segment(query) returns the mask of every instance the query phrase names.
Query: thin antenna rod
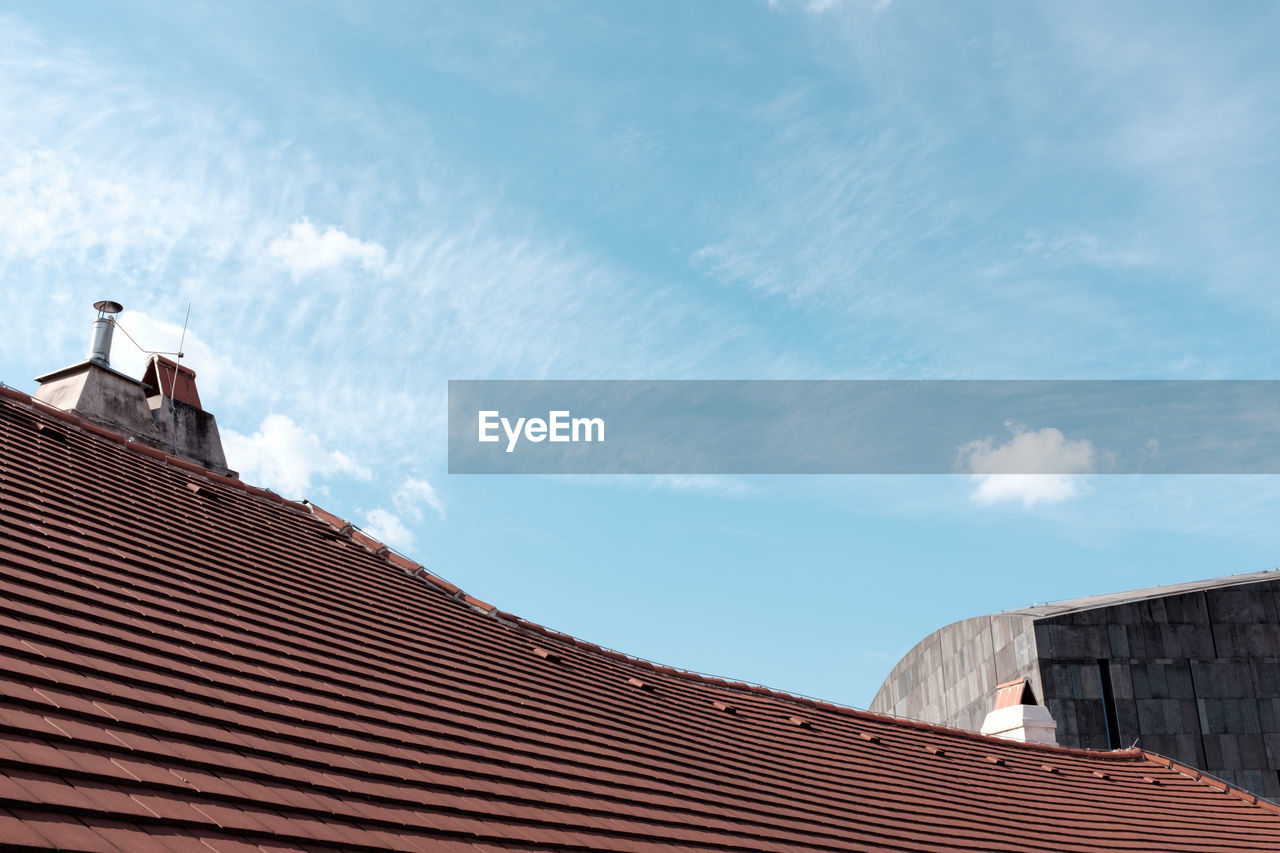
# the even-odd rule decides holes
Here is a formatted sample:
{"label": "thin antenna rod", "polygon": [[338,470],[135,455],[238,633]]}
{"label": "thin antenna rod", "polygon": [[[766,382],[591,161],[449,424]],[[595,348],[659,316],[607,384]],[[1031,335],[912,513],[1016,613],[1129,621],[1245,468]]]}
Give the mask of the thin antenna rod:
{"label": "thin antenna rod", "polygon": [[175,369],[171,382],[170,395],[170,407],[173,408],[173,400],[176,389],[176,381],[178,373],[178,367],[184,355],[183,348],[185,341],[185,333],[187,329],[191,307],[191,302],[189,301],[182,331],[180,338],[179,348],[176,354]]}
{"label": "thin antenna rod", "polygon": [[190,313],[192,303],[189,301],[184,320],[184,324],[180,340],[179,349],[177,354],[179,360],[184,356],[183,348],[185,341],[185,333],[187,329]]}
{"label": "thin antenna rod", "polygon": [[181,361],[184,354],[183,349],[185,342],[185,334],[188,325],[191,307],[191,302],[189,301],[185,317],[173,373],[169,397],[169,407],[173,420],[173,447],[176,455],[178,442],[176,406],[174,400],[177,378]]}

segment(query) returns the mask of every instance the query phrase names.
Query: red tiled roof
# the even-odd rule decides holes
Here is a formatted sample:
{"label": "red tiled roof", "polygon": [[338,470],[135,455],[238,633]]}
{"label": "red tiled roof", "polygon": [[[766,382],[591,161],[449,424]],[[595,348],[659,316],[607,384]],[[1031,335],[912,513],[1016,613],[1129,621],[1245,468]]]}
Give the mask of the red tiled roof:
{"label": "red tiled roof", "polygon": [[478,601],[324,512],[197,469],[0,388],[0,835],[5,849],[290,851],[812,851],[1239,850],[1280,849],[1280,809],[1138,750],[1098,753],[1032,746],[888,718],[648,664],[560,635]]}

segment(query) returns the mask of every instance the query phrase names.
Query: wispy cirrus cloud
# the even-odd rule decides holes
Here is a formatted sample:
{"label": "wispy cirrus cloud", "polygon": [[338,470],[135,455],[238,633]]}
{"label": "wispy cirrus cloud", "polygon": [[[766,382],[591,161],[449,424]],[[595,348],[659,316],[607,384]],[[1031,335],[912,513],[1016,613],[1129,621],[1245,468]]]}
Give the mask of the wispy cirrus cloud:
{"label": "wispy cirrus cloud", "polygon": [[[1280,101],[1269,65],[1270,46],[1257,39],[1241,38],[1224,19],[1205,19],[1187,8],[1154,24],[1138,7],[1104,6],[1050,9],[1050,23],[1083,95],[1108,117],[1094,128],[1093,150],[1098,159],[1128,191],[1139,209],[1119,227],[1146,234],[1152,246],[1158,246],[1168,269],[1177,271],[1216,302],[1262,307],[1274,317],[1280,310],[1269,276],[1280,262],[1280,253],[1271,237],[1274,187],[1280,168],[1275,152],[1280,141],[1280,125],[1275,120]],[[1256,32],[1268,31],[1278,21],[1274,8],[1258,8],[1247,25]]]}
{"label": "wispy cirrus cloud", "polygon": [[[637,373],[647,369],[687,371],[687,349],[704,349],[716,336],[715,324],[662,301],[670,297],[567,236],[541,227],[538,215],[512,208],[496,214],[491,200],[450,182],[450,174],[422,152],[422,134],[398,127],[395,114],[359,113],[360,134],[401,148],[375,164],[330,162],[290,137],[273,136],[265,124],[213,90],[194,94],[145,70],[105,59],[82,46],[47,41],[20,20],[7,17],[0,42],[0,177],[0,272],[31,285],[14,293],[11,311],[42,319],[0,342],[0,352],[32,374],[48,364],[21,365],[36,352],[82,351],[90,302],[108,296],[174,326],[193,300],[190,359],[221,422],[252,435],[266,409],[289,412],[295,423],[326,443],[368,459],[436,446],[402,429],[404,422],[443,434],[443,383],[451,376]],[[351,287],[351,271],[376,276],[395,285],[369,293]],[[221,382],[208,357],[243,366],[235,381]],[[319,105],[320,122],[335,122],[332,112]],[[404,188],[400,194],[372,192],[376,187]]]}
{"label": "wispy cirrus cloud", "polygon": [[783,9],[791,7],[799,8],[808,13],[818,15],[831,12],[837,12],[851,6],[861,10],[880,12],[891,6],[892,0],[798,0],[798,2],[786,2],[786,0],[768,0],[768,4],[771,9]]}
{"label": "wispy cirrus cloud", "polygon": [[[806,22],[818,61],[832,76],[779,88],[748,119],[763,152],[737,193],[725,194],[708,238],[689,255],[695,268],[779,304],[843,320],[855,339],[888,337],[880,330],[927,323],[929,340],[887,341],[904,355],[948,371],[974,370],[1005,376],[1012,362],[1029,375],[1061,370],[1092,375],[1120,364],[1139,374],[1156,374],[1185,358],[1187,345],[1176,304],[1194,303],[1225,324],[1244,305],[1261,303],[1280,311],[1269,283],[1280,256],[1265,232],[1271,227],[1269,188],[1277,177],[1277,97],[1262,43],[1235,39],[1232,26],[1185,10],[1154,25],[1143,8],[1110,6],[1028,7],[999,21],[941,6],[906,15],[895,5],[869,16],[867,4],[846,3]],[[1251,370],[1238,348],[1221,346],[1209,360]],[[1052,329],[1075,329],[1072,346],[1056,346]],[[1257,29],[1275,22],[1275,12],[1257,12]]]}
{"label": "wispy cirrus cloud", "polygon": [[922,205],[931,181],[923,139],[905,136],[892,129],[875,129],[871,122],[845,121],[812,114],[811,96],[801,93],[770,105],[760,116],[761,123],[779,133],[749,195],[754,200],[740,210],[726,212],[721,238],[696,250],[691,258],[695,265],[728,282],[741,283],[767,295],[781,295],[794,302],[810,302],[849,311],[883,311],[882,286],[918,232],[931,231],[935,215]]}
{"label": "wispy cirrus cloud", "polygon": [[[447,505],[432,480],[443,462],[446,381],[453,377],[686,375],[740,329],[664,284],[635,274],[567,231],[547,227],[537,211],[502,205],[428,155],[417,119],[367,106],[355,118],[319,103],[309,116],[305,100],[281,128],[216,87],[195,90],[87,46],[46,40],[20,20],[8,19],[0,31],[0,245],[0,274],[29,286],[13,289],[10,311],[41,321],[23,324],[0,341],[8,382],[75,361],[85,352],[92,301],[110,297],[126,304],[120,323],[147,349],[176,350],[188,301],[193,303],[183,362],[197,371],[203,404],[217,416],[229,464],[246,479],[292,497],[338,495],[333,510],[364,521],[388,541],[407,547],[430,515],[444,519]],[[372,163],[327,158],[307,142],[349,131],[362,142],[375,138],[385,154]],[[139,376],[145,358],[117,333],[114,364]],[[352,287],[357,279],[375,279],[386,287]],[[294,133],[318,121],[322,134]]]}
{"label": "wispy cirrus cloud", "polygon": [[759,489],[738,477],[719,475],[661,475],[648,478],[649,488],[662,491],[702,494],[714,496],[739,498],[758,493]]}

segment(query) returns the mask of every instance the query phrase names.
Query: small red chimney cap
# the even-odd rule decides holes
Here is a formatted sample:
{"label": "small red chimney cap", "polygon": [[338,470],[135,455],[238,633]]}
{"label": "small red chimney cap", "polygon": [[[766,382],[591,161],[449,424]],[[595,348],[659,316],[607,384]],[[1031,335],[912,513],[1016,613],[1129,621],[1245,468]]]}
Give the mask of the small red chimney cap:
{"label": "small red chimney cap", "polygon": [[195,379],[195,370],[159,355],[152,355],[143,378],[143,383],[150,386],[149,397],[160,396],[191,405],[198,409],[202,408],[196,388]]}
{"label": "small red chimney cap", "polygon": [[994,709],[999,709],[1019,705],[1038,705],[1029,677],[1023,677],[997,685]]}

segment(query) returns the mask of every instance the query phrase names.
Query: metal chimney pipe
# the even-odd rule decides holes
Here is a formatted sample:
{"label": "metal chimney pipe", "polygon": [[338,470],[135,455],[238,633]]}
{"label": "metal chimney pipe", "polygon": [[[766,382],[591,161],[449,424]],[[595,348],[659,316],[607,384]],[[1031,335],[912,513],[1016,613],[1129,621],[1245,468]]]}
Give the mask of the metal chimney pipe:
{"label": "metal chimney pipe", "polygon": [[88,355],[89,360],[104,366],[109,366],[109,360],[114,322],[111,316],[123,310],[123,306],[119,303],[108,300],[101,300],[93,304],[99,313],[93,324],[93,330],[90,349]]}

